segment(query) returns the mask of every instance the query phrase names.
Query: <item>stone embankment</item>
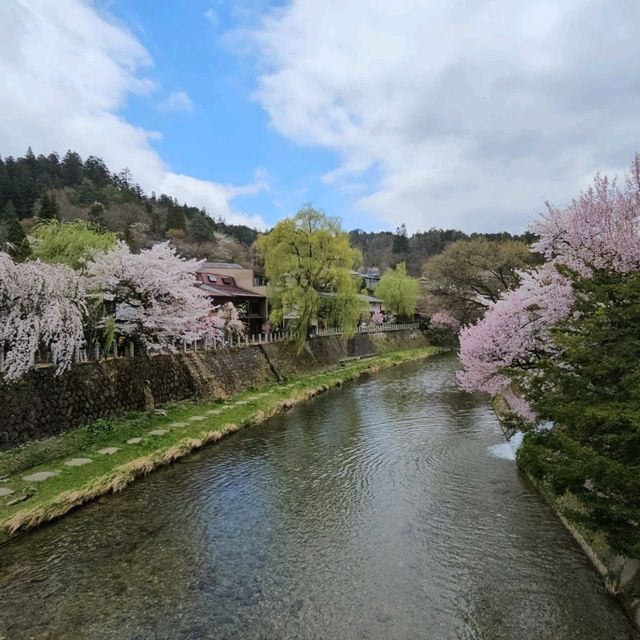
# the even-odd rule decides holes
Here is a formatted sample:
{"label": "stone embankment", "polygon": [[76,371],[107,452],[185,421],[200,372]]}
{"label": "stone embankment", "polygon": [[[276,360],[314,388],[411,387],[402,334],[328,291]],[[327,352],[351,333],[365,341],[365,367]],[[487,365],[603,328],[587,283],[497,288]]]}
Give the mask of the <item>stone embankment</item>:
{"label": "stone embankment", "polygon": [[416,330],[354,335],[349,341],[337,336],[315,338],[307,343],[301,354],[296,354],[293,344],[286,342],[259,344],[225,350],[113,359],[73,365],[70,370],[57,377],[51,367],[34,370],[17,383],[10,384],[0,383],[0,448],[7,448],[33,440],[44,438],[84,425],[99,419],[151,408],[155,405],[192,398],[214,400],[296,375],[316,371],[337,364],[344,358],[372,354],[380,354],[400,349],[424,346],[428,343],[423,334]]}

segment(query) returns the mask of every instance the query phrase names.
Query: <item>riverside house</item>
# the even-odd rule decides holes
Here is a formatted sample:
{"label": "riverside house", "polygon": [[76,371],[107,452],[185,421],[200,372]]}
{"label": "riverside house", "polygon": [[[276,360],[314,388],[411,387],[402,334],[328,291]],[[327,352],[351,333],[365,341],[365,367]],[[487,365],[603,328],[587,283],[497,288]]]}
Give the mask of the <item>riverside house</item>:
{"label": "riverside house", "polygon": [[266,284],[263,277],[254,274],[254,270],[245,268],[236,263],[206,262],[196,271],[197,285],[210,297],[213,308],[231,301],[238,310],[239,316],[247,328],[250,335],[262,332],[267,320]]}

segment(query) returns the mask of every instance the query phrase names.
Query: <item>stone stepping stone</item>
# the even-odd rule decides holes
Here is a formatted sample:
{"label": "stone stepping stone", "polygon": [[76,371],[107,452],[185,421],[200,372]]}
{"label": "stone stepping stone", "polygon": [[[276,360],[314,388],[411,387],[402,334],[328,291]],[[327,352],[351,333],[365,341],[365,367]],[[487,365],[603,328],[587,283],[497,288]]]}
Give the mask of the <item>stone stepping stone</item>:
{"label": "stone stepping stone", "polygon": [[156,429],[149,431],[149,435],[158,436],[162,436],[167,433],[167,430],[161,429]]}
{"label": "stone stepping stone", "polygon": [[223,409],[211,409],[213,410],[209,410],[205,413],[212,415],[217,415],[222,413],[223,411]]}
{"label": "stone stepping stone", "polygon": [[174,422],[169,425],[169,426],[175,428],[179,428],[187,426],[187,423],[185,422]]}
{"label": "stone stepping stone", "polygon": [[42,472],[37,472],[23,477],[24,480],[31,482],[40,482],[52,477],[56,476],[61,472],[57,471],[40,471]]}
{"label": "stone stepping stone", "polygon": [[101,455],[112,455],[118,451],[119,449],[115,447],[106,447],[97,451]]}
{"label": "stone stepping stone", "polygon": [[192,417],[188,419],[193,422],[196,422],[205,420],[207,418],[204,416],[192,416]]}
{"label": "stone stepping stone", "polygon": [[78,466],[82,466],[90,463],[94,460],[87,458],[73,458],[69,460],[67,460],[64,464],[67,466],[76,467]]}
{"label": "stone stepping stone", "polygon": [[234,406],[240,406],[248,404],[248,401],[244,401],[242,400],[234,403]]}
{"label": "stone stepping stone", "polygon": [[0,497],[2,497],[10,495],[14,493],[15,492],[11,489],[2,487],[1,489],[0,487]]}
{"label": "stone stepping stone", "polygon": [[144,440],[140,437],[135,437],[127,440],[127,444],[138,444]]}

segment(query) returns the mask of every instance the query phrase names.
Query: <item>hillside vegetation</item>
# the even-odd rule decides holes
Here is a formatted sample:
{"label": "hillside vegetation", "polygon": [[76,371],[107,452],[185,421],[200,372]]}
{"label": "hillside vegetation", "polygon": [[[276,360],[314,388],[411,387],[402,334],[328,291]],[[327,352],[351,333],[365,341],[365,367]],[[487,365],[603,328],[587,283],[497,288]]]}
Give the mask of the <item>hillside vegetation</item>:
{"label": "hillside vegetation", "polygon": [[[161,240],[170,239],[183,256],[234,261],[249,267],[256,257],[252,246],[259,232],[247,226],[228,224],[214,212],[179,202],[168,194],[144,193],[127,168],[115,174],[99,157],[91,156],[83,160],[77,152],[69,150],[62,158],[56,153],[35,156],[30,147],[23,157],[0,157],[0,245],[19,242],[23,232],[29,233],[38,219],[85,220],[113,232],[125,239],[134,252]],[[531,243],[530,233],[517,238],[507,233],[469,235],[457,230],[432,229],[409,235],[403,223],[396,231],[366,232],[359,229],[349,232],[350,245],[362,251],[364,268],[377,267],[381,272],[404,261],[409,275],[419,276],[424,262],[458,240],[480,237],[495,240],[522,239]]]}

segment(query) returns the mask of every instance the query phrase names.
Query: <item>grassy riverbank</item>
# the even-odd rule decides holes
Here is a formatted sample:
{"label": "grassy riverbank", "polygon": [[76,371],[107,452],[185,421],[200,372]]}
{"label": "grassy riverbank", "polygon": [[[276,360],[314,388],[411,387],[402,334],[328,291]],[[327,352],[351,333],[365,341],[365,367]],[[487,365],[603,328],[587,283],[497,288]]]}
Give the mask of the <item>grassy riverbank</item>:
{"label": "grassy riverbank", "polygon": [[138,477],[184,456],[193,450],[218,440],[245,427],[259,424],[268,418],[284,411],[298,403],[368,372],[372,372],[402,363],[427,357],[438,351],[434,346],[393,352],[365,359],[348,362],[343,366],[255,389],[228,398],[221,402],[204,403],[191,401],[178,402],[151,412],[131,414],[122,418],[97,421],[87,426],[44,441],[31,443],[0,454],[0,523],[0,541],[18,532],[51,520],[96,497],[121,490]]}

